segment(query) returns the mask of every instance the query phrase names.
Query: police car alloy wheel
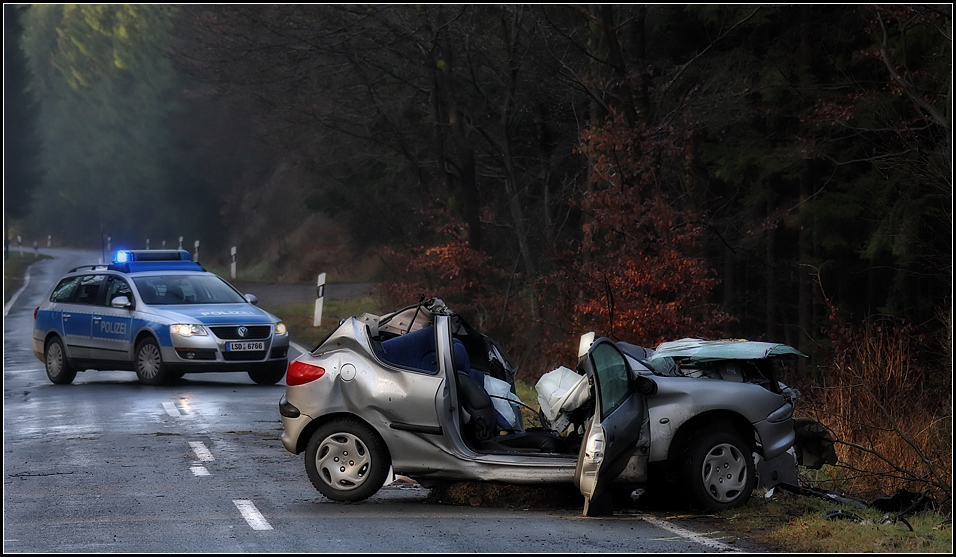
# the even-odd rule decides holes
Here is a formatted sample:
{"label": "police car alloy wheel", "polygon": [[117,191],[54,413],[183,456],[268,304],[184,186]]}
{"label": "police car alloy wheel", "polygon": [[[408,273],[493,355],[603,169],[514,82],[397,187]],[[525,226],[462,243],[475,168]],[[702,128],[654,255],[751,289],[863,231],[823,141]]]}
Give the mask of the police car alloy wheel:
{"label": "police car alloy wheel", "polygon": [[72,368],[67,360],[62,344],[59,338],[54,337],[48,343],[45,350],[45,362],[47,375],[51,382],[55,384],[68,384],[72,382],[77,374],[76,370]]}
{"label": "police car alloy wheel", "polygon": [[164,372],[160,350],[156,342],[151,339],[143,340],[137,347],[135,363],[137,377],[142,383],[150,385],[158,385],[164,382],[166,378]]}

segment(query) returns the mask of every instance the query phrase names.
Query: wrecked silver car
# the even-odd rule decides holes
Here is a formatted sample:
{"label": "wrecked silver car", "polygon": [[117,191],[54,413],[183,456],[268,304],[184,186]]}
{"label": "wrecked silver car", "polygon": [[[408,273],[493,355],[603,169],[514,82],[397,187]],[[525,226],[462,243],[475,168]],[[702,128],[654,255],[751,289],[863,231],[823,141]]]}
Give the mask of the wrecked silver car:
{"label": "wrecked silver car", "polygon": [[542,425],[526,428],[514,386],[515,367],[498,344],[474,329],[437,298],[383,316],[365,314],[344,320],[318,347],[289,363],[286,392],[279,404],[285,449],[295,454],[304,452],[306,472],[316,489],[334,501],[361,501],[377,492],[393,472],[429,485],[441,481],[493,481],[515,484],[574,483],[584,496],[586,515],[609,514],[613,493],[629,493],[637,487],[678,486],[697,509],[718,510],[745,504],[756,486],[767,488],[782,482],[797,484],[793,420],[795,393],[775,379],[774,362],[804,356],[786,345],[759,342],[682,340],[663,344],[652,350],[587,334],[582,338],[576,370],[560,367],[544,375],[536,385]]}

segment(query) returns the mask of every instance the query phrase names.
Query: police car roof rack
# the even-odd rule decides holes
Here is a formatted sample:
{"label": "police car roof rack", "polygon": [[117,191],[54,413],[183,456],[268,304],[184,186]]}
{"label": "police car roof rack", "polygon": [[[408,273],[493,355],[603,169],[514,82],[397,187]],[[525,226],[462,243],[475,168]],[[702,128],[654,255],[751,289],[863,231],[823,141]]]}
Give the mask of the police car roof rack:
{"label": "police car roof rack", "polygon": [[82,269],[88,269],[94,271],[107,270],[110,266],[103,264],[93,264],[91,265],[82,265],[74,268],[69,271],[69,273],[73,273],[78,271]]}

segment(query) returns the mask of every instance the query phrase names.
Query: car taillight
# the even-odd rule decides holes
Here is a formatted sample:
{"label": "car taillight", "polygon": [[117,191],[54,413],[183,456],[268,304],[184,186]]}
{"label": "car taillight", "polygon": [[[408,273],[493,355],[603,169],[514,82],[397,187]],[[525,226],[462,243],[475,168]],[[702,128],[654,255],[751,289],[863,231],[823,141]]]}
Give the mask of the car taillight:
{"label": "car taillight", "polygon": [[323,376],[325,372],[324,368],[297,360],[293,360],[288,367],[286,377],[286,384],[289,386],[301,385],[317,379]]}
{"label": "car taillight", "polygon": [[34,312],[34,319],[36,320],[39,308],[40,307],[37,307]]}

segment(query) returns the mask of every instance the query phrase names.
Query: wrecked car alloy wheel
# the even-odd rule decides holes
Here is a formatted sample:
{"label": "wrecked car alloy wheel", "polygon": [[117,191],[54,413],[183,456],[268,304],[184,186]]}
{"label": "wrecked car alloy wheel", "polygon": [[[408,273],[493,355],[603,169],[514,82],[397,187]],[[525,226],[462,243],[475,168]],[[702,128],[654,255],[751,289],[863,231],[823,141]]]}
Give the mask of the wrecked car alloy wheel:
{"label": "wrecked car alloy wheel", "polygon": [[749,500],[755,485],[755,467],[752,457],[753,450],[733,431],[710,429],[701,432],[691,441],[682,459],[683,467],[682,474],[686,483],[687,494],[691,504],[698,510],[717,511],[740,506]]}
{"label": "wrecked car alloy wheel", "polygon": [[373,431],[364,424],[352,419],[336,419],[321,426],[313,433],[306,450],[306,469],[311,482],[323,495],[335,501],[362,501],[377,492],[384,484],[389,467],[388,453],[384,444]]}

